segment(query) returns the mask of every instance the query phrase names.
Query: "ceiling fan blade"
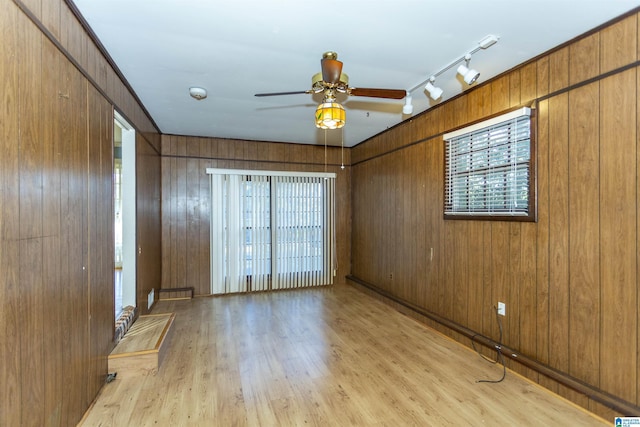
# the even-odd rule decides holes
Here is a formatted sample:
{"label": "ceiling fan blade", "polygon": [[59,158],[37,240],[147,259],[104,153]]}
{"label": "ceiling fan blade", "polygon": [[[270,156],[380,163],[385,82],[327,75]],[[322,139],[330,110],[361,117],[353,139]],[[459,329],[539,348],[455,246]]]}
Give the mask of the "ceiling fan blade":
{"label": "ceiling fan blade", "polygon": [[327,58],[323,58],[321,61],[322,72],[323,82],[330,84],[335,84],[339,82],[342,71],[343,63],[337,59]]}
{"label": "ceiling fan blade", "polygon": [[263,93],[255,94],[256,97],[277,96],[283,95],[287,95],[304,94],[311,93],[311,91],[307,90],[305,91],[299,91],[285,92],[267,93]]}
{"label": "ceiling fan blade", "polygon": [[406,95],[406,90],[390,89],[363,88],[349,88],[348,93],[352,96],[374,97],[376,98],[403,99]]}

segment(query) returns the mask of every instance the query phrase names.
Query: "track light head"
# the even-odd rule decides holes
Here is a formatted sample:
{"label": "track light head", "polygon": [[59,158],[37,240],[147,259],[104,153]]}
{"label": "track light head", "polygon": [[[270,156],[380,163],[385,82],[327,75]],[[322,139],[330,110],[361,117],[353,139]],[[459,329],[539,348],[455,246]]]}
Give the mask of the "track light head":
{"label": "track light head", "polygon": [[425,90],[429,93],[430,98],[435,101],[441,98],[443,91],[441,88],[434,86],[435,78],[436,77],[432,76],[425,86]]}
{"label": "track light head", "polygon": [[413,112],[412,97],[408,93],[405,97],[405,105],[403,106],[402,113],[406,115],[412,114]]}
{"label": "track light head", "polygon": [[462,76],[464,81],[469,85],[473,84],[478,78],[479,78],[480,74],[479,72],[473,69],[469,69],[466,65],[460,65],[457,70],[457,73],[461,75]]}

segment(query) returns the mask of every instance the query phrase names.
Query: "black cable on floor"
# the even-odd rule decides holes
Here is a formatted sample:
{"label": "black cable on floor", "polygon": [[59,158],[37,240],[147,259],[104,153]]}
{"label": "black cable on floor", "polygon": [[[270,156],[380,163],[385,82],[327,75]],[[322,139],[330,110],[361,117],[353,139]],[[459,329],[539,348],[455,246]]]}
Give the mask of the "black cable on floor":
{"label": "black cable on floor", "polygon": [[484,355],[476,348],[475,343],[475,334],[471,340],[473,349],[484,359],[491,363],[495,364],[499,362],[503,365],[503,374],[501,378],[497,380],[490,380],[486,379],[476,380],[476,382],[481,383],[498,383],[504,380],[506,376],[506,368],[503,355],[501,351],[502,348],[503,330],[502,322],[498,313],[498,309],[494,306],[497,321],[499,328],[499,336],[498,345],[495,346],[497,352],[496,359],[494,360]]}

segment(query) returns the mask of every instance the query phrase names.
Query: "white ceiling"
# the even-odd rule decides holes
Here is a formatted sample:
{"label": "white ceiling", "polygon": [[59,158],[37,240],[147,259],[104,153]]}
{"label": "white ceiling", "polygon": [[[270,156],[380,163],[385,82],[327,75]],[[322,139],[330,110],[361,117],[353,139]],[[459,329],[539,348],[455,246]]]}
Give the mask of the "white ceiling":
{"label": "white ceiling", "polygon": [[[163,133],[324,145],[325,132],[314,126],[314,111],[322,96],[307,94],[259,98],[255,93],[310,90],[312,75],[320,71],[320,59],[325,51],[337,51],[352,87],[410,89],[475,48],[486,35],[498,35],[498,43],[473,55],[470,65],[482,73],[476,85],[491,78],[640,5],[640,0],[327,0],[320,1],[286,0],[73,0]],[[352,146],[410,117],[401,113],[404,101],[351,96],[339,98],[347,112],[347,123],[343,129],[345,146]],[[445,90],[443,101],[468,88],[455,75],[455,67],[438,77],[436,84]],[[435,105],[420,86],[412,94],[415,115]],[[191,86],[203,87],[209,92],[206,99],[199,102],[188,95]],[[328,144],[339,146],[342,132],[335,129],[326,133]]]}

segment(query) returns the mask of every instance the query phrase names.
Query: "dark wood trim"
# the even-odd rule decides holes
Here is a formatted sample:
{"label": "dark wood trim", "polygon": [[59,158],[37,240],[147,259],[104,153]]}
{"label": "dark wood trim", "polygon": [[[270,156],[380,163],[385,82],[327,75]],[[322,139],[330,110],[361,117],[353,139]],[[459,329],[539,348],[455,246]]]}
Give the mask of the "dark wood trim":
{"label": "dark wood trim", "polygon": [[[235,141],[243,143],[244,142],[262,142],[272,144],[282,144],[288,147],[296,146],[324,148],[324,144],[313,144],[294,142],[273,141],[267,140],[260,140],[246,139],[223,137],[214,136],[192,135],[181,134],[163,133],[162,135],[166,137],[184,137],[191,138],[206,139],[218,141]],[[342,147],[339,145],[327,145],[327,149],[339,149]],[[351,148],[346,146],[343,148],[347,150]]]}
{"label": "dark wood trim", "polygon": [[[280,160],[270,160],[248,159],[240,159],[217,157],[190,156],[186,155],[168,155],[166,154],[161,157],[163,158],[188,159],[195,159],[216,161],[235,162],[240,162],[244,163],[249,162],[263,164],[280,164],[285,163],[288,165],[319,166],[324,166],[326,163],[318,162],[284,162]],[[339,163],[327,163],[326,166],[329,167],[339,167],[342,165]],[[351,165],[345,164],[345,168],[351,167],[349,166]]]}
{"label": "dark wood trim", "polygon": [[488,337],[430,311],[395,296],[388,292],[352,275],[347,275],[346,280],[364,287],[416,313],[426,317],[451,330],[458,333],[475,342],[492,349],[500,348],[504,356],[549,378],[588,397],[593,400],[627,416],[635,416],[640,414],[640,407],[596,388],[564,373],[550,367],[536,360],[519,353]]}
{"label": "dark wood trim", "polygon": [[[154,145],[145,135],[146,134],[137,130],[136,131],[136,137],[140,136],[145,143],[150,146],[153,151],[159,156],[161,156],[161,152]],[[117,113],[122,114],[119,109]]]}
{"label": "dark wood trim", "polygon": [[633,68],[640,66],[640,61],[636,61],[626,65],[583,81],[566,87],[562,89],[553,92],[536,99],[536,102],[540,102],[548,99],[571,91],[590,84],[599,81],[617,74],[621,73]]}
{"label": "dark wood trim", "polygon": [[430,140],[438,138],[443,136],[445,132],[441,132],[436,134],[429,137],[414,141],[400,147],[397,147],[391,150],[380,153],[359,161],[352,163],[351,166],[355,166],[372,160],[378,158],[394,153],[421,143],[430,141]]}

